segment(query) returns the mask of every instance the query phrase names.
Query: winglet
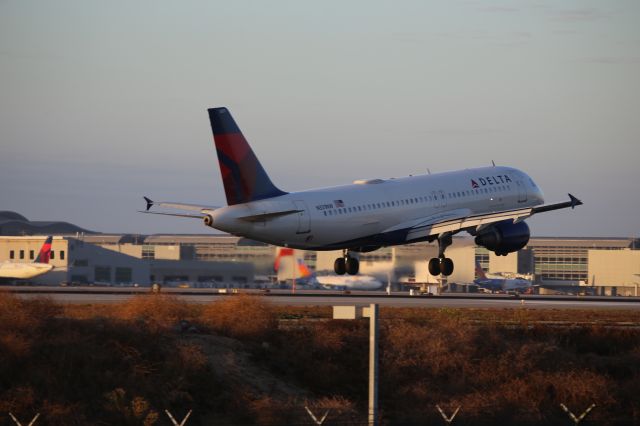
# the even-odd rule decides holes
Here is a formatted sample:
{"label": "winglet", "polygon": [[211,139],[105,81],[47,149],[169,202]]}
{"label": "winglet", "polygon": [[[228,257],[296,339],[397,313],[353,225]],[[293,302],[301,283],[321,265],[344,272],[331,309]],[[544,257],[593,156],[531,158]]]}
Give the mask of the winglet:
{"label": "winglet", "polygon": [[569,192],[568,196],[570,197],[571,204],[571,208],[574,209],[575,207],[583,204],[583,202],[575,197],[571,194]]}
{"label": "winglet", "polygon": [[147,212],[153,205],[155,203],[152,200],[145,196],[143,196],[147,204],[146,207]]}

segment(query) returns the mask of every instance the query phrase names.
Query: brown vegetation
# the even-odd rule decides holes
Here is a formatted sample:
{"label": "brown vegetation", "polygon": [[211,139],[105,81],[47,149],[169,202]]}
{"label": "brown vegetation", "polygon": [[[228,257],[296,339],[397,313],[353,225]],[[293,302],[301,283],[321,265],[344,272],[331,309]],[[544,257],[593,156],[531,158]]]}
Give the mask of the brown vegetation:
{"label": "brown vegetation", "polygon": [[[163,410],[168,408],[181,419],[190,408],[195,410],[187,425],[208,424],[312,424],[303,406],[307,405],[319,416],[331,408],[326,424],[357,424],[366,421],[368,332],[368,321],[332,321],[329,308],[274,308],[261,297],[235,296],[204,307],[164,296],[139,296],[122,305],[86,306],[59,306],[45,299],[25,301],[0,292],[0,424],[11,424],[6,413],[10,411],[26,419],[41,411],[40,424],[63,425],[169,425]],[[639,313],[626,311],[531,310],[381,309],[380,404],[383,425],[443,424],[434,406],[438,404],[450,412],[461,405],[455,425],[523,424],[571,424],[559,406],[561,402],[579,412],[595,402],[597,407],[582,424],[640,424],[640,344]]]}

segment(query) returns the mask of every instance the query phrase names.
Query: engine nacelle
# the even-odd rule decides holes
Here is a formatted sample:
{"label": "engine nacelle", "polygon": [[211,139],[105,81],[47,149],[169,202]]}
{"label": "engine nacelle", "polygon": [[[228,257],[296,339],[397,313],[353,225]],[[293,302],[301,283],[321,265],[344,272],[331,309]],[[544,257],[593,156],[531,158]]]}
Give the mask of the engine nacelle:
{"label": "engine nacelle", "polygon": [[210,215],[205,215],[203,219],[204,224],[205,226],[212,227],[214,221],[212,216]]}
{"label": "engine nacelle", "polygon": [[528,225],[524,222],[519,222],[514,224],[511,220],[506,220],[497,223],[479,232],[474,240],[476,244],[496,253],[499,257],[501,255],[506,256],[508,253],[515,252],[525,247],[529,240],[530,236],[530,231]]}

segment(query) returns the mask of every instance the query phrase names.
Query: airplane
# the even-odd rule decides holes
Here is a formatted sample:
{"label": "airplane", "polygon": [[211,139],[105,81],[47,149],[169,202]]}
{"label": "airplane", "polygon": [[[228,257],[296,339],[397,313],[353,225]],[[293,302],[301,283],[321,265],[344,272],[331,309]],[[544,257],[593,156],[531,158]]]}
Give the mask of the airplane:
{"label": "airplane", "polygon": [[52,236],[48,236],[41,248],[37,258],[31,263],[23,263],[8,261],[0,262],[0,278],[17,279],[30,279],[44,274],[52,270],[55,266],[49,264],[52,240]]}
{"label": "airplane", "polygon": [[[279,250],[274,265],[274,269],[278,274],[279,278],[290,279],[295,276],[296,280],[300,280],[303,284],[323,287],[327,289],[342,290],[362,290],[366,291],[373,290],[378,290],[383,288],[384,284],[373,276],[365,275],[350,276],[332,275],[318,275],[312,272],[305,263],[303,259],[296,259],[293,250],[289,248],[284,248]],[[297,267],[295,271],[286,267],[282,267],[282,259],[293,258]]]}
{"label": "airplane", "polygon": [[491,291],[518,292],[522,292],[526,291],[532,287],[532,281],[520,278],[515,278],[511,279],[507,278],[502,278],[488,277],[478,262],[476,262],[476,271],[478,278],[474,280],[474,284]]}
{"label": "airplane", "polygon": [[[208,109],[209,116],[228,206],[211,206],[162,201],[157,203],[145,196],[146,210],[140,212],[200,219],[207,226],[221,231],[278,246],[306,250],[342,250],[342,255],[334,261],[334,271],[339,275],[359,273],[358,253],[370,252],[382,247],[407,244],[424,241],[438,243],[438,256],[428,260],[428,270],[433,275],[452,275],[454,268],[453,261],[445,256],[445,251],[452,243],[452,236],[464,230],[475,237],[476,244],[500,255],[518,251],[528,243],[531,231],[524,220],[535,214],[582,205],[581,201],[569,193],[569,201],[545,205],[542,191],[526,173],[513,167],[494,166],[399,178],[357,180],[347,185],[288,193],[274,185],[226,107]],[[150,211],[153,205],[182,210],[186,213]]]}

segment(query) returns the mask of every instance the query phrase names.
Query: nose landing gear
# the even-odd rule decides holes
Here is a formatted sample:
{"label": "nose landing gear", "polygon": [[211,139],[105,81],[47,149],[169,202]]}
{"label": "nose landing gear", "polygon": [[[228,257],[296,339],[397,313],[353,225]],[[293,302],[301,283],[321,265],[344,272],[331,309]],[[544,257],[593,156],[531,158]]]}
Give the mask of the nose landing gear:
{"label": "nose landing gear", "polygon": [[350,275],[354,275],[358,274],[359,270],[359,261],[357,258],[350,256],[348,250],[343,250],[343,256],[335,260],[334,265],[334,269],[335,273],[339,275],[344,275],[346,272]]}
{"label": "nose landing gear", "polygon": [[445,276],[448,276],[452,274],[454,269],[454,265],[453,260],[444,256],[446,248],[452,244],[452,233],[443,233],[438,237],[439,250],[438,257],[429,259],[428,268],[431,275],[436,276],[441,274]]}

